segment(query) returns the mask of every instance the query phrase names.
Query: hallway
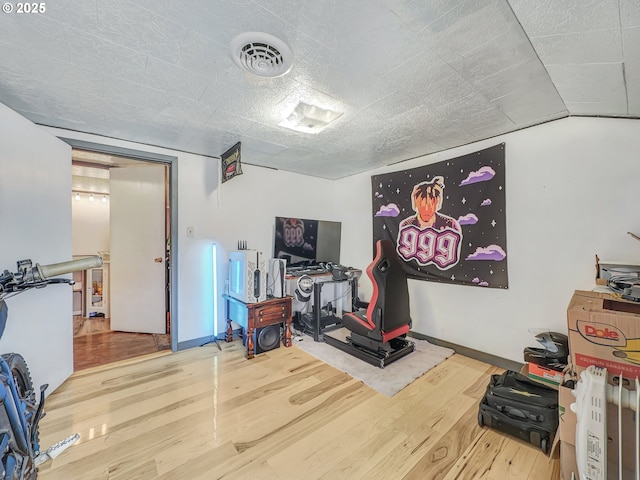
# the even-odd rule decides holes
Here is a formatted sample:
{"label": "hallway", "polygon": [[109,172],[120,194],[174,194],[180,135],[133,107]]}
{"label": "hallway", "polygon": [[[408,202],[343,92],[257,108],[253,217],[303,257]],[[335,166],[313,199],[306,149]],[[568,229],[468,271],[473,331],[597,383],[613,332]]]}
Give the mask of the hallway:
{"label": "hallway", "polygon": [[164,335],[121,332],[110,330],[110,324],[109,319],[104,317],[84,318],[80,316],[74,316],[74,372],[81,370],[164,350],[170,350],[170,340],[169,335]]}

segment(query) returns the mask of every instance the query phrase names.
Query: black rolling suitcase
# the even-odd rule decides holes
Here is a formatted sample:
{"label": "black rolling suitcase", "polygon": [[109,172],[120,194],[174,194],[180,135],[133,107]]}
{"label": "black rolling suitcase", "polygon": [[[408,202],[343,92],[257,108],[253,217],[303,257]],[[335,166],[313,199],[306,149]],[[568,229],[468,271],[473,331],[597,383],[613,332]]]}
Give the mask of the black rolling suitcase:
{"label": "black rolling suitcase", "polygon": [[517,437],[541,448],[544,453],[548,453],[558,426],[558,392],[542,385],[515,371],[507,371],[502,374],[492,376],[485,395],[481,401],[479,407],[478,421],[481,426],[487,426]]}

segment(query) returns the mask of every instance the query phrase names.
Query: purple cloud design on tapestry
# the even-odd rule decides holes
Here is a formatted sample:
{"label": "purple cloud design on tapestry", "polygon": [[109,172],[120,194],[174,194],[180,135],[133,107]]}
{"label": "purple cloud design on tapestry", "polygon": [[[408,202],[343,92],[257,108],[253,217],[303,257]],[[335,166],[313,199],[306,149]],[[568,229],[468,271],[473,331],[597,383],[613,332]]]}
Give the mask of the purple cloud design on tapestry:
{"label": "purple cloud design on tapestry", "polygon": [[393,203],[388,204],[380,206],[379,210],[375,214],[376,217],[396,217],[401,213],[397,205]]}
{"label": "purple cloud design on tapestry", "polygon": [[458,186],[462,186],[471,184],[490,180],[494,177],[496,172],[492,168],[487,166],[483,166],[479,170],[470,172],[466,179],[461,182]]}
{"label": "purple cloud design on tapestry", "polygon": [[506,254],[500,246],[492,244],[486,247],[477,247],[475,252],[466,257],[466,260],[487,260],[500,261],[506,259]]}
{"label": "purple cloud design on tapestry", "polygon": [[492,204],[492,203],[491,199],[487,199],[483,200],[483,201],[480,206],[488,206]]}
{"label": "purple cloud design on tapestry", "polygon": [[472,283],[474,283],[478,285],[479,286],[489,286],[489,283],[485,281],[481,281],[479,278],[475,277],[472,281]]}
{"label": "purple cloud design on tapestry", "polygon": [[477,223],[478,222],[478,218],[475,214],[471,213],[467,214],[458,218],[458,223],[461,225],[472,225]]}

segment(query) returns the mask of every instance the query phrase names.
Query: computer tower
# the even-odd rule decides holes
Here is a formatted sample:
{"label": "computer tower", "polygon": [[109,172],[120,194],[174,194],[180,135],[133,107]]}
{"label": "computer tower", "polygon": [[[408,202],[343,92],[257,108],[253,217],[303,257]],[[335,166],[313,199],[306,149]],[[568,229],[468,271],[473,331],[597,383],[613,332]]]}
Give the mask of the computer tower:
{"label": "computer tower", "polygon": [[285,280],[286,270],[286,259],[276,259],[274,258],[269,260],[269,268],[267,274],[267,294],[272,296],[274,298],[283,298],[286,294]]}
{"label": "computer tower", "polygon": [[229,253],[229,273],[228,292],[230,296],[244,303],[258,303],[266,300],[267,280],[267,267],[268,263],[261,251],[246,249],[248,250],[234,251]]}

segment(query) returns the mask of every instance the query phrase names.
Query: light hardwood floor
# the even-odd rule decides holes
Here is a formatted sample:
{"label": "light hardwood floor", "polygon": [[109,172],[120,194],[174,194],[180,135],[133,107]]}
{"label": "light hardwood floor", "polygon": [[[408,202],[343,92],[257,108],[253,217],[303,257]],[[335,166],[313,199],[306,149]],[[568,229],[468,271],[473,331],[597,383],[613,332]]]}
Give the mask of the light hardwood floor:
{"label": "light hardwood floor", "polygon": [[41,426],[41,440],[44,447],[72,433],[81,433],[80,442],[41,469],[39,480],[87,480],[206,479],[309,480],[322,479],[498,479],[559,480],[559,460],[550,460],[537,448],[477,425],[478,402],[485,390],[490,374],[500,371],[488,365],[456,354],[390,399],[293,346],[261,354],[249,361],[244,358],[240,340],[219,347],[210,345],[177,353],[162,352],[76,373],[50,396]]}

